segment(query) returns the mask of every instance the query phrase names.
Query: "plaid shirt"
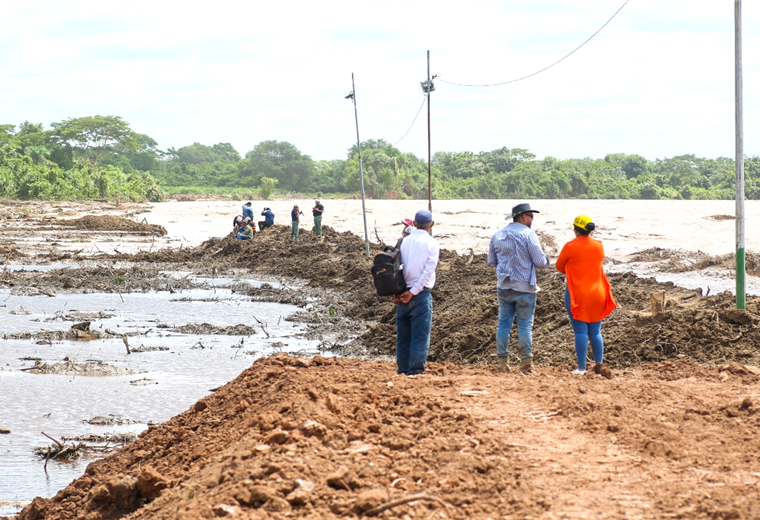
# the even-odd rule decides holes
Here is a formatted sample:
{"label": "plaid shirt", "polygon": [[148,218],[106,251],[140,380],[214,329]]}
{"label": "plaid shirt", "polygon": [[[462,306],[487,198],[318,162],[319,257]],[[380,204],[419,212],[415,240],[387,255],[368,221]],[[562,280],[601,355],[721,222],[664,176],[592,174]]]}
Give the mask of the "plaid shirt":
{"label": "plaid shirt", "polygon": [[537,292],[536,267],[542,268],[549,266],[549,260],[546,254],[542,251],[537,234],[530,228],[520,223],[512,222],[495,233],[490,242],[487,262],[496,268],[496,275],[499,288],[509,288],[524,292]]}

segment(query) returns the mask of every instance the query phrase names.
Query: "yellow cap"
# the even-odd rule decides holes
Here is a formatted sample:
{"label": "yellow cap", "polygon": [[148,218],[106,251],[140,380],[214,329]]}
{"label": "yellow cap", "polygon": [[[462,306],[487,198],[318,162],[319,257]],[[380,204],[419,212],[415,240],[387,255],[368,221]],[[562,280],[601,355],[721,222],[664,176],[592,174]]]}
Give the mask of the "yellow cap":
{"label": "yellow cap", "polygon": [[574,220],[573,225],[580,228],[584,230],[587,230],[587,225],[592,222],[590,217],[587,215],[578,215]]}

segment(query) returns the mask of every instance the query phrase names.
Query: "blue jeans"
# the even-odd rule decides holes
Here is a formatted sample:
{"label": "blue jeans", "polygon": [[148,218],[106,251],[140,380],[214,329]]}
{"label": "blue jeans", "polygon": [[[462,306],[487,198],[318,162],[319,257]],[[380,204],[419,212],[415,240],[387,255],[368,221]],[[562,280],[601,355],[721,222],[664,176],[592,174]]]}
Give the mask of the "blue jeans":
{"label": "blue jeans", "polygon": [[601,333],[601,321],[590,323],[577,320],[573,318],[570,308],[570,298],[569,291],[566,287],[565,296],[565,306],[569,316],[570,322],[574,332],[574,340],[577,362],[579,370],[586,370],[587,349],[590,340],[592,353],[595,363],[602,363],[604,347],[603,340]]}
{"label": "blue jeans", "polygon": [[415,375],[424,371],[429,348],[433,309],[431,294],[427,289],[412,297],[409,303],[396,305],[396,314],[397,336],[396,351],[398,370],[398,374]]}
{"label": "blue jeans", "polygon": [[504,289],[498,288],[497,292],[499,308],[498,326],[496,336],[497,356],[502,357],[508,356],[508,346],[511,329],[516,315],[517,318],[519,355],[521,360],[532,356],[532,329],[536,304],[536,293],[519,292],[511,289]]}

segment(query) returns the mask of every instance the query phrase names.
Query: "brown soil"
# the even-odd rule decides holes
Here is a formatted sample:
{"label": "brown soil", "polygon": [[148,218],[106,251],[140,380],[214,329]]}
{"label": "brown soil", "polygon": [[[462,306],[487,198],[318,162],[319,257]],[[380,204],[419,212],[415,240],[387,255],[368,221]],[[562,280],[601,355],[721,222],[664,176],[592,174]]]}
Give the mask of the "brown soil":
{"label": "brown soil", "polygon": [[[710,296],[626,274],[609,276],[619,307],[604,323],[607,365],[612,369],[611,380],[591,371],[580,377],[568,374],[574,363],[572,335],[562,302],[564,288],[561,274],[542,270],[534,336],[536,371],[532,377],[497,373],[493,358],[497,315],[493,270],[482,256],[442,251],[434,297],[434,325],[428,369],[424,375],[410,378],[395,375],[394,363],[371,358],[394,355],[394,310],[390,299],[374,296],[362,239],[326,228],[324,242],[305,231],[299,244],[290,244],[287,226],[274,226],[245,243],[229,238],[208,240],[199,248],[136,254],[128,259],[141,269],[171,264],[215,274],[234,268],[305,285],[292,291],[319,295],[323,304],[299,318],[328,328],[327,309],[338,318],[371,326],[349,345],[336,346],[336,354],[366,356],[309,359],[279,355],[257,361],[239,377],[161,426],[152,427],[126,448],[89,465],[85,474],[51,499],[37,499],[17,516],[21,519],[82,519],[319,518],[378,516],[385,518],[755,518],[760,506],[760,403],[758,298],[748,297],[747,311],[738,311],[729,293]],[[140,275],[69,276],[69,287],[99,280],[100,288],[142,290]],[[43,287],[49,291],[65,290],[65,283],[53,273]],[[664,307],[653,312],[653,296],[664,293]],[[280,292],[267,289],[255,297],[280,297]]]}
{"label": "brown soil", "polygon": [[159,236],[166,236],[166,230],[163,226],[142,222],[138,222],[114,216],[103,215],[99,216],[93,215],[88,215],[80,218],[61,220],[55,223],[61,226],[84,230],[100,230],[125,231],[131,234],[147,234]]}

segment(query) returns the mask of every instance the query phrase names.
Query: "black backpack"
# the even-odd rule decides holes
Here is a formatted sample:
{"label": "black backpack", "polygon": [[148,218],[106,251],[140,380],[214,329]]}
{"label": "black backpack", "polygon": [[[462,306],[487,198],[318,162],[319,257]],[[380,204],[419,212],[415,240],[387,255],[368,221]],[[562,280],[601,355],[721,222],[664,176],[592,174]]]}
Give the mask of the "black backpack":
{"label": "black backpack", "polygon": [[403,267],[400,250],[401,240],[399,240],[395,246],[386,246],[383,252],[377,254],[374,258],[373,265],[371,271],[378,296],[388,296],[401,294],[407,290],[406,283],[404,279]]}

